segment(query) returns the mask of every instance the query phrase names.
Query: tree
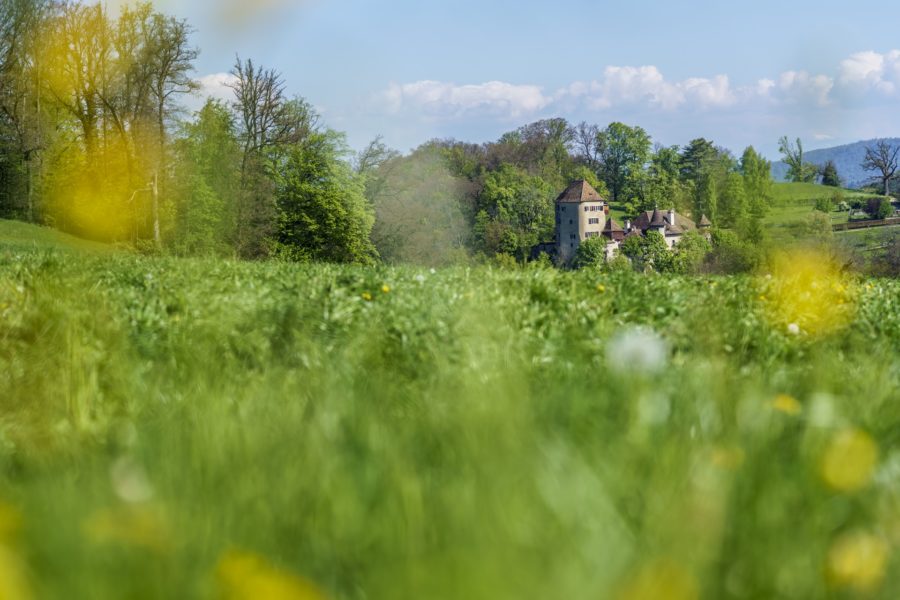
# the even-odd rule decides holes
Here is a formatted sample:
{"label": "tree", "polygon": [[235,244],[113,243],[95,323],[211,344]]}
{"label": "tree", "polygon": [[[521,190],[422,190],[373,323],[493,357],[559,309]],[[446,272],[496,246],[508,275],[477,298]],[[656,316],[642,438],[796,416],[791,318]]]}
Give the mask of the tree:
{"label": "tree", "polygon": [[822,176],[822,184],[826,186],[835,187],[841,187],[842,183],[838,173],[837,168],[833,160],[828,160],[822,168],[821,170]]}
{"label": "tree", "polygon": [[707,237],[696,231],[690,231],[683,235],[674,248],[674,253],[671,261],[673,272],[680,274],[694,274],[699,273],[706,258],[712,249],[711,244]]}
{"label": "tree", "polygon": [[681,178],[686,181],[697,184],[704,173],[708,170],[709,166],[717,157],[717,150],[712,142],[703,138],[698,138],[693,140],[684,148],[682,152],[679,166]]}
{"label": "tree", "polygon": [[630,236],[625,239],[620,248],[620,252],[631,260],[635,270],[644,271],[650,269],[660,272],[670,272],[673,268],[673,254],[669,250],[663,235],[656,231],[650,231],[644,236]]}
{"label": "tree", "polygon": [[340,157],[346,151],[342,136],[332,131],[312,132],[302,143],[290,146],[285,163],[277,176],[277,225],[274,255],[293,260],[312,260],[347,263],[372,264],[378,255],[369,239],[374,219],[364,197],[364,181]]}
{"label": "tree", "polygon": [[608,238],[602,237],[589,238],[581,242],[577,250],[573,265],[575,269],[592,268],[596,268],[606,263],[606,249],[608,242]]}
{"label": "tree", "polygon": [[748,218],[743,233],[745,238],[755,243],[761,243],[764,235],[763,221],[771,204],[773,196],[773,182],[771,174],[771,163],[756,152],[751,145],[745,149],[740,162],[740,171],[743,178],[744,190],[748,214]]}
{"label": "tree", "polygon": [[815,166],[805,161],[802,141],[798,137],[795,145],[790,142],[787,136],[783,136],[779,141],[779,152],[782,153],[784,162],[789,166],[788,177],[794,182],[810,183],[815,180],[818,170]]}
{"label": "tree", "polygon": [[225,254],[234,242],[235,212],[239,192],[241,151],[233,115],[222,101],[210,99],[198,113],[195,120],[184,125],[182,135],[174,144],[174,177],[171,191],[175,201],[175,226],[170,243],[177,252],[183,254]]}
{"label": "tree", "polygon": [[866,211],[872,219],[877,219],[879,220],[888,218],[893,212],[893,207],[890,201],[886,196],[881,198],[872,198],[867,201],[866,207]]}
{"label": "tree", "polygon": [[648,159],[651,146],[650,136],[640,127],[631,127],[619,122],[613,122],[598,134],[597,143],[601,166],[601,177],[604,181],[611,195],[611,201],[618,203],[627,199],[629,184],[637,173],[643,169]]}
{"label": "tree", "polygon": [[747,206],[743,176],[736,172],[726,175],[724,188],[721,193],[717,205],[719,221],[722,227],[737,229],[743,228],[749,216],[749,211]]}
{"label": "tree", "polygon": [[878,172],[876,179],[882,183],[885,196],[890,196],[890,183],[897,171],[898,167],[898,153],[900,153],[900,146],[895,147],[884,140],[878,140],[874,147],[866,147],[866,152],[864,160],[861,165],[866,171],[871,171]]}

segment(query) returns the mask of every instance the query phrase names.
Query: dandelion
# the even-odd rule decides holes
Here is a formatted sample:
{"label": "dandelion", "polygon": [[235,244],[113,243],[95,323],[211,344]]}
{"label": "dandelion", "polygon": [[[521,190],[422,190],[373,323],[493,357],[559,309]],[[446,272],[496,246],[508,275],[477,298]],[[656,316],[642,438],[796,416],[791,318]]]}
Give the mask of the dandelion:
{"label": "dandelion", "polygon": [[125,502],[134,503],[146,502],[152,498],[154,491],[142,466],[132,459],[124,457],[117,460],[110,469],[110,478],[114,492]]}
{"label": "dandelion", "polygon": [[426,279],[425,276],[420,273],[415,276],[415,280],[419,283],[421,284],[424,283]]}
{"label": "dandelion", "polygon": [[390,293],[391,289],[387,284],[384,284],[381,288],[382,293],[386,294]]}
{"label": "dandelion", "polygon": [[787,327],[787,329],[788,333],[794,336],[796,336],[800,335],[801,331],[799,326],[795,323],[790,323]]}
{"label": "dandelion", "polygon": [[325,600],[325,595],[310,582],[297,576],[274,567],[263,558],[252,553],[233,551],[228,551],[217,564],[215,573],[224,598],[228,600],[254,600],[258,599],[275,600]]}
{"label": "dandelion", "polygon": [[842,535],[831,546],[828,552],[826,573],[828,582],[833,588],[849,588],[863,593],[873,591],[881,582],[884,576],[889,552],[888,544],[881,538],[868,532],[857,531]]}
{"label": "dandelion", "polygon": [[849,429],[838,434],[831,440],[821,459],[821,475],[826,484],[837,491],[846,492],[858,491],[867,485],[870,481],[878,461],[878,448],[876,443],[866,432],[856,429]]}
{"label": "dandelion", "polygon": [[798,400],[792,396],[787,394],[778,394],[771,403],[772,408],[778,411],[791,416],[799,415],[802,411],[802,407]]}
{"label": "dandelion", "polygon": [[372,296],[369,292],[364,292],[360,295],[362,299],[368,302],[372,301],[373,297]]}
{"label": "dandelion", "polygon": [[605,293],[606,289],[604,285],[600,284],[599,283],[596,287],[597,292],[601,294]]}
{"label": "dandelion", "polygon": [[665,367],[668,356],[668,347],[665,341],[656,333],[646,328],[638,327],[624,330],[620,332],[612,339],[607,347],[606,358],[607,362],[612,369],[622,372],[636,371],[651,374],[661,371]]}

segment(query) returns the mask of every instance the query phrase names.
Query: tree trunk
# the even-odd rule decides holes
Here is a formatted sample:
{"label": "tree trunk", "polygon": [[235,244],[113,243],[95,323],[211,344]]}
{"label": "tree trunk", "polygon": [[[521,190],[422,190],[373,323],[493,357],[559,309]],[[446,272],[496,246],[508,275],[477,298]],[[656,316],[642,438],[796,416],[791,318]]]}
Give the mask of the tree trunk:
{"label": "tree trunk", "polygon": [[161,242],[159,214],[158,174],[159,172],[153,174],[153,178],[151,183],[152,201],[153,234],[154,243],[158,246]]}

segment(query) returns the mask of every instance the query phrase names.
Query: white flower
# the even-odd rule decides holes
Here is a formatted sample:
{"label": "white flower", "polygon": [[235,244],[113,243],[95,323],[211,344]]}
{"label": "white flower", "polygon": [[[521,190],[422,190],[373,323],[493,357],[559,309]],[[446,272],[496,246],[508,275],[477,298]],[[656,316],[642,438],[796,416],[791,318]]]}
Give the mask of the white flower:
{"label": "white flower", "polygon": [[799,325],[795,323],[792,323],[788,325],[787,329],[790,334],[795,336],[799,335],[801,331]]}
{"label": "white flower", "polygon": [[634,371],[652,374],[660,371],[665,367],[668,356],[668,347],[665,341],[656,333],[646,328],[637,327],[624,330],[615,335],[609,343],[606,352],[606,361],[611,369],[623,372]]}
{"label": "white flower", "polygon": [[139,503],[148,501],[153,497],[154,491],[142,466],[132,459],[127,457],[121,457],[113,464],[110,470],[110,477],[113,489],[119,498],[126,502],[133,503]]}
{"label": "white flower", "polygon": [[419,275],[416,275],[415,280],[420,284],[425,282],[425,276],[421,274],[417,274]]}

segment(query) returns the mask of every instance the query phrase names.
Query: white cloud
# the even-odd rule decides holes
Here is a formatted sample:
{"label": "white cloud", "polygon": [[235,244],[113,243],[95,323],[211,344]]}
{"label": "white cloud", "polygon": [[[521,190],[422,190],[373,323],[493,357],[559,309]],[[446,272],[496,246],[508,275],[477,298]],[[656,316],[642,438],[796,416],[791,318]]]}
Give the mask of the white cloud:
{"label": "white cloud", "polygon": [[233,74],[227,73],[215,73],[207,75],[201,77],[197,80],[200,86],[198,93],[202,98],[213,98],[226,101],[233,99],[233,90],[229,86],[234,84],[237,79]]}
{"label": "white cloud", "polygon": [[834,86],[834,80],[830,77],[823,75],[812,75],[805,71],[788,71],[781,74],[776,84],[772,89],[776,97],[783,102],[790,104],[797,104],[805,106],[815,106],[822,107],[830,104],[830,94]]}
{"label": "white cloud", "polygon": [[542,93],[542,88],[534,85],[518,85],[496,81],[473,85],[457,85],[450,83],[426,80],[407,84],[392,84],[383,96],[392,112],[399,113],[413,108],[431,117],[450,117],[468,114],[482,114],[515,118],[534,113],[546,107],[552,101]]}
{"label": "white cloud", "polygon": [[762,78],[748,85],[734,86],[727,75],[669,80],[657,66],[607,66],[599,79],[573,82],[550,94],[537,85],[519,85],[497,81],[472,85],[460,85],[430,80],[394,85],[380,95],[391,111],[397,114],[412,110],[428,117],[455,118],[476,115],[505,116],[511,118],[534,116],[547,112],[563,113],[584,110],[604,111],[624,108],[652,110],[663,114],[696,110],[704,111],[755,107],[762,104],[770,109],[781,106],[808,109],[847,105],[853,95],[874,94],[884,96],[900,95],[900,49],[881,54],[870,51],[853,54],[839,64],[834,75],[809,73],[803,70],[789,70],[770,78]]}
{"label": "white cloud", "polygon": [[735,91],[731,88],[728,76],[720,75],[710,79],[696,77],[677,82],[667,81],[662,73],[657,67],[651,65],[638,67],[624,66],[612,66],[605,68],[603,79],[590,82],[577,82],[560,91],[558,98],[572,97],[584,99],[591,108],[603,110],[621,106],[638,105],[645,105],[669,111],[685,105],[698,108],[708,108],[733,104],[736,100]]}
{"label": "white cloud", "polygon": [[872,89],[887,95],[892,95],[900,89],[900,50],[893,50],[885,54],[869,51],[856,53],[840,63],[839,82],[843,86],[860,91],[864,91]]}

